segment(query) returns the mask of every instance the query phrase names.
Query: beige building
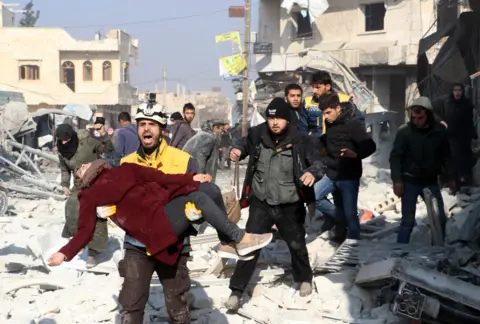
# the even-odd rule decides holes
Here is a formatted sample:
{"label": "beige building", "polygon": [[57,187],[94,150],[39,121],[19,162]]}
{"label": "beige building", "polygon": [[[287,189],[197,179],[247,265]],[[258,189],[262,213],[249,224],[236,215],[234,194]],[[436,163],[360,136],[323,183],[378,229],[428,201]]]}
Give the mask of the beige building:
{"label": "beige building", "polygon": [[50,28],[0,27],[0,90],[22,92],[30,109],[33,110],[44,107],[53,107],[62,108],[68,104],[85,104],[97,106],[98,115],[104,115],[112,126],[116,126],[118,113],[122,111],[130,111],[132,105],[138,104],[137,88],[131,86],[130,81],[131,58],[136,56],[138,48],[138,40],[132,39],[130,35],[120,30],[111,30],[102,38],[98,33],[93,40],[83,41],[74,38],[61,28]]}
{"label": "beige building", "polygon": [[9,5],[2,2],[0,2],[0,26],[5,27],[11,27],[15,25],[15,13],[11,8],[17,6],[15,5]]}
{"label": "beige building", "polygon": [[[330,54],[354,71],[357,75],[378,98],[381,105],[390,110],[401,112],[403,118],[404,106],[416,96],[416,69],[419,40],[425,35],[435,32],[438,27],[455,20],[461,11],[467,9],[459,5],[449,5],[444,2],[444,7],[437,5],[437,0],[328,0],[329,6],[328,10],[314,19],[314,24],[309,24],[308,19],[297,5],[289,14],[286,9],[281,8],[282,0],[260,0],[259,9],[259,21],[257,41],[273,43],[273,55],[257,55],[257,70],[262,78],[277,80],[287,79],[292,76],[292,71],[316,58],[315,52],[322,51]],[[310,4],[316,2],[321,0],[310,0]]]}

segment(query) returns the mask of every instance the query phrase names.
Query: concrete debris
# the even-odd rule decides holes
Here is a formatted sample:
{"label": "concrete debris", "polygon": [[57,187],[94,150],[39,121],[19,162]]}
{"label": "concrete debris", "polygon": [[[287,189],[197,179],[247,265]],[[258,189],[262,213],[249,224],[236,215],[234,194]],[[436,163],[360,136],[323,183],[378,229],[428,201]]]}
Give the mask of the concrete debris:
{"label": "concrete debris", "polygon": [[[197,324],[254,323],[277,324],[330,323],[359,323],[364,324],[399,323],[425,316],[436,319],[450,308],[460,308],[472,316],[479,315],[480,255],[478,244],[480,220],[480,190],[470,188],[455,198],[444,191],[445,205],[449,216],[447,227],[445,246],[433,246],[435,236],[425,203],[421,199],[417,205],[417,223],[410,245],[395,244],[400,217],[400,209],[390,190],[388,171],[367,162],[359,200],[359,208],[372,210],[378,207],[372,220],[362,225],[362,239],[358,245],[335,245],[329,241],[329,233],[320,233],[322,219],[319,214],[309,223],[307,245],[311,265],[314,270],[314,292],[308,297],[299,297],[297,284],[292,283],[290,257],[286,243],[280,237],[262,250],[257,270],[245,294],[238,314],[228,314],[224,305],[230,294],[228,286],[236,261],[220,259],[212,249],[219,242],[216,232],[208,226],[204,234],[191,238],[192,250],[189,266],[192,285],[188,295],[192,321]],[[17,176],[14,181],[6,182],[0,193],[0,233],[0,323],[74,324],[79,323],[120,323],[118,296],[123,279],[118,275],[117,264],[123,257],[122,246],[124,233],[116,226],[109,226],[109,248],[100,264],[89,270],[85,269],[86,249],[73,261],[51,269],[46,266],[46,258],[66,242],[60,237],[64,216],[64,202],[58,200],[57,184],[45,179],[54,179],[55,175],[45,172],[41,175],[26,161],[17,164],[29,175],[5,162],[3,172]],[[169,322],[162,287],[155,274],[151,283],[150,297],[145,310],[145,324]],[[229,172],[219,170],[218,183],[224,189],[230,189]],[[50,199],[31,200],[34,190],[41,191]],[[243,210],[239,226],[244,227],[248,217],[248,210]],[[7,188],[28,187],[21,196]],[[51,156],[38,155],[51,162]],[[26,148],[26,153],[39,153]],[[15,148],[22,150],[23,146],[14,144]],[[8,193],[8,202],[2,193]],[[8,158],[14,165],[16,160]]]}

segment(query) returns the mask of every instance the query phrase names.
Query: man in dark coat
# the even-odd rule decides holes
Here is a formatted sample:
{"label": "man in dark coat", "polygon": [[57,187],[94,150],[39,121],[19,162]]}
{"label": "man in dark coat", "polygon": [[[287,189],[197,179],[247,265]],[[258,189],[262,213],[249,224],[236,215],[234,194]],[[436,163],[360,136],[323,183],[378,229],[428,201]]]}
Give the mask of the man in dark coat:
{"label": "man in dark coat", "polygon": [[448,180],[450,188],[455,192],[455,181],[450,148],[447,131],[444,125],[435,120],[431,102],[427,97],[418,97],[409,108],[410,112],[410,122],[400,127],[396,135],[390,157],[391,176],[395,195],[401,198],[402,216],[400,227],[397,238],[397,242],[407,244],[409,243],[411,233],[415,225],[415,215],[418,196],[423,196],[423,190],[428,188],[437,200],[443,231],[445,231],[446,216],[444,210],[444,205],[438,181],[439,175],[444,171]]}
{"label": "man in dark coat", "polygon": [[[298,133],[295,127],[288,124],[290,117],[290,108],[284,98],[275,98],[268,106],[266,112],[267,121],[255,127],[250,128],[246,137],[231,150],[230,159],[235,160],[249,158],[249,162],[245,179],[241,201],[242,208],[250,206],[249,215],[246,230],[253,233],[266,233],[271,231],[272,226],[276,225],[281,236],[285,241],[289,248],[292,260],[292,269],[294,281],[300,285],[300,296],[306,296],[312,293],[312,271],[309,262],[305,239],[305,232],[304,225],[306,213],[304,203],[314,201],[313,185],[322,175],[322,167],[318,150],[312,150],[319,144],[312,142],[313,139]],[[232,311],[237,311],[241,298],[255,270],[259,255],[257,251],[254,259],[249,261],[239,261],[230,282],[231,295],[227,303],[227,308]]]}
{"label": "man in dark coat", "polygon": [[303,113],[304,108],[302,104],[303,98],[303,90],[301,86],[295,83],[287,85],[285,89],[285,97],[290,107],[290,124],[297,128],[299,127],[299,122],[301,117]]}
{"label": "man in dark coat", "polygon": [[317,199],[322,199],[335,187],[334,198],[336,210],[336,219],[339,223],[344,222],[348,227],[347,240],[353,245],[360,237],[360,222],[357,207],[359,187],[362,174],[362,160],[373,154],[376,149],[376,145],[366,131],[363,123],[355,115],[355,106],[349,102],[341,102],[339,96],[335,93],[322,96],[318,105],[325,119],[326,132],[320,139],[325,152],[326,175],[314,186]]}

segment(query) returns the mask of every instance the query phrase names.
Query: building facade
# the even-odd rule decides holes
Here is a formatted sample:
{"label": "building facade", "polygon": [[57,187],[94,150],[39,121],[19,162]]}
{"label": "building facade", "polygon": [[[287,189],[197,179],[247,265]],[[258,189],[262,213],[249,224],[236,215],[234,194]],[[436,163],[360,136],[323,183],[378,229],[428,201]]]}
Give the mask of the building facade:
{"label": "building facade", "polygon": [[[342,62],[356,74],[378,98],[380,104],[387,109],[398,112],[400,121],[404,119],[406,105],[416,97],[416,66],[420,38],[434,32],[443,25],[456,20],[460,12],[467,9],[462,1],[410,0],[328,0],[329,6],[326,12],[314,18],[314,22],[310,24],[310,13],[297,6],[289,12],[281,6],[283,0],[260,0],[259,9],[259,23],[256,42],[272,42],[272,55],[257,55],[257,70],[261,76],[276,77],[277,81],[292,75],[291,72],[309,60],[315,60],[315,52],[326,52]],[[310,5],[315,2],[324,0],[310,0]]]}
{"label": "building facade", "polygon": [[110,126],[116,126],[118,113],[122,111],[130,111],[132,105],[137,104],[138,100],[137,88],[131,86],[130,81],[131,58],[136,55],[138,48],[138,40],[132,39],[130,35],[120,30],[111,30],[103,37],[97,34],[93,40],[83,41],[74,38],[61,28],[21,27],[0,27],[0,69],[2,73],[0,77],[0,90],[22,92],[25,98],[30,110],[49,107],[63,108],[66,104],[85,104],[97,107],[97,115],[103,115],[109,122]]}

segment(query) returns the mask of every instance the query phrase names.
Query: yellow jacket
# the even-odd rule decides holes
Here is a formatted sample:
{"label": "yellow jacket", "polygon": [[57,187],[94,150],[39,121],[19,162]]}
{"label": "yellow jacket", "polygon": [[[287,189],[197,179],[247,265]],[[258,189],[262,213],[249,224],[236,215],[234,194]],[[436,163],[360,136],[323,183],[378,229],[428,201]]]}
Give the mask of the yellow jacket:
{"label": "yellow jacket", "polygon": [[[318,102],[313,102],[313,96],[306,96],[304,100],[304,108],[303,113],[300,118],[299,125],[300,130],[305,132],[309,135],[320,136],[325,133],[326,129],[325,124],[325,119],[323,115],[318,106]],[[340,92],[335,92],[339,96],[340,102],[348,102],[352,99],[349,95]]]}

